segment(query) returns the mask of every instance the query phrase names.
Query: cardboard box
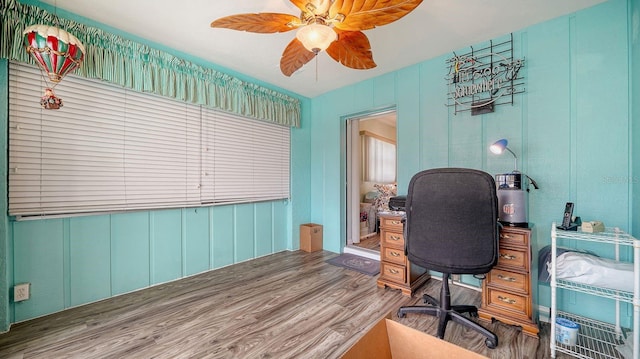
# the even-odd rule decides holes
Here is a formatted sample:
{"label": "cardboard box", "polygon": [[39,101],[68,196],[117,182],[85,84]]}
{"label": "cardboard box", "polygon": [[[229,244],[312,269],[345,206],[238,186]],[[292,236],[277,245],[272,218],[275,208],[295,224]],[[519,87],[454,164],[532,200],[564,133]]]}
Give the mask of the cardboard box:
{"label": "cardboard box", "polygon": [[307,252],[312,252],[322,250],[323,246],[323,241],[322,226],[318,224],[310,223],[300,225],[300,249]]}
{"label": "cardboard box", "polygon": [[391,313],[383,318],[343,355],[342,359],[459,359],[488,359],[488,358],[425,333],[406,326],[398,322],[391,320]]}

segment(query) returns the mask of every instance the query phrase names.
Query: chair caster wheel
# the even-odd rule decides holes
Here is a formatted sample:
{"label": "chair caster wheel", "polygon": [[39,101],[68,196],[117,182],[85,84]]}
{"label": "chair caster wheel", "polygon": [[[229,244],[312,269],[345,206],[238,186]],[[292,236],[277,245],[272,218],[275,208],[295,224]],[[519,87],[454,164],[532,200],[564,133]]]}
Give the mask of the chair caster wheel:
{"label": "chair caster wheel", "polygon": [[397,317],[399,318],[403,318],[407,315],[399,310],[397,313]]}
{"label": "chair caster wheel", "polygon": [[469,315],[474,318],[478,318],[478,314],[477,311],[471,311],[473,312],[469,312]]}
{"label": "chair caster wheel", "polygon": [[490,349],[495,349],[497,347],[497,343],[490,339],[486,339],[485,341],[485,345]]}

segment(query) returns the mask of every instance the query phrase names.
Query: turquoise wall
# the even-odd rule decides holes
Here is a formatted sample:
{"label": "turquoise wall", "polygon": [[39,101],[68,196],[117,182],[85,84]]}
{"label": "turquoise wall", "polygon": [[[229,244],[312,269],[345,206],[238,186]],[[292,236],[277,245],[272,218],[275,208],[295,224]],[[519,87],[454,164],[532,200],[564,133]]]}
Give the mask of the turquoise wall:
{"label": "turquoise wall", "polygon": [[[472,117],[469,112],[456,113],[447,107],[446,60],[452,53],[360,83],[336,90],[312,99],[311,138],[311,219],[324,225],[325,249],[339,252],[345,242],[344,204],[345,162],[345,118],[351,114],[396,105],[398,112],[398,191],[405,194],[410,177],[420,170],[437,167],[467,167],[481,169],[493,174],[508,172],[513,169],[513,159],[510,155],[497,156],[488,152],[489,145],[500,138],[507,138],[511,149],[519,156],[519,169],[535,179],[541,187],[529,194],[529,221],[534,225],[532,244],[535,257],[540,248],[550,243],[550,231],[553,221],[560,221],[565,202],[576,202],[575,214],[586,220],[600,219],[608,226],[616,226],[628,231],[639,225],[637,218],[632,216],[632,170],[637,161],[632,164],[632,145],[630,107],[628,1],[612,0],[600,5],[530,27],[514,33],[514,57],[527,59],[522,72],[526,81],[524,94],[516,95],[514,105],[497,106],[494,113]],[[610,311],[599,308],[613,309],[613,303],[569,294],[560,299],[564,310],[590,314],[602,320],[611,320]],[[547,284],[535,284],[535,303],[550,307],[550,292]],[[579,245],[609,257],[613,256],[612,246]],[[631,316],[631,308],[625,308],[627,317]]]}
{"label": "turquoise wall", "polygon": [[[640,139],[640,0],[631,0],[629,14],[629,37],[631,46],[630,57],[630,73],[631,83],[629,97],[631,100],[631,116],[633,120],[632,127],[632,138]],[[633,153],[631,176],[633,188],[632,197],[632,214],[637,218],[640,214],[640,140],[637,140],[632,143]],[[637,220],[633,222],[633,232],[637,237],[640,232],[640,221]]]}
{"label": "turquoise wall", "polygon": [[[10,306],[9,289],[12,282],[11,250],[9,236],[9,227],[7,217],[0,214],[0,332],[8,330],[10,321]],[[0,186],[3,190],[3,195],[0,201],[0,213],[6,214],[8,212],[7,193],[6,191],[8,178],[7,174],[8,164],[8,160],[7,156],[0,156]],[[7,96],[3,96],[0,100],[0,128],[6,129],[3,133],[8,133],[8,101],[6,101]],[[8,88],[4,85],[8,83],[8,63],[5,59],[0,59],[0,84],[1,88]],[[5,136],[0,135],[3,139],[0,143],[2,153],[8,153],[8,146]]]}
{"label": "turquoise wall", "polygon": [[13,248],[13,282],[31,282],[31,300],[13,304],[13,323],[95,301],[266,255],[290,248],[287,201],[270,202],[229,206],[153,211],[32,221],[10,222]]}

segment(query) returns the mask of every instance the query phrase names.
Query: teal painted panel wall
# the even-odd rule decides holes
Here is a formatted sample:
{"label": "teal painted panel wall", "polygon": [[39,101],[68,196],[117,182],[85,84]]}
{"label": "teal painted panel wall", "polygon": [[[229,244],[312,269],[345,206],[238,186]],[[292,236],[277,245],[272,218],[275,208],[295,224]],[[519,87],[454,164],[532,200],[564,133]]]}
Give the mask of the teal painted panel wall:
{"label": "teal painted panel wall", "polygon": [[[372,110],[383,105],[396,105],[398,110],[398,191],[404,194],[411,176],[420,170],[437,167],[472,167],[496,174],[508,172],[514,168],[514,160],[510,155],[497,156],[488,152],[488,145],[501,138],[509,138],[509,146],[518,156],[518,168],[536,180],[541,188],[529,194],[529,220],[533,225],[532,247],[536,257],[539,249],[550,243],[550,229],[553,221],[560,221],[565,201],[576,202],[576,214],[585,219],[601,219],[609,226],[617,226],[625,230],[637,228],[639,219],[632,212],[632,187],[628,180],[632,169],[637,166],[638,145],[633,143],[630,133],[632,129],[630,90],[630,55],[627,0],[612,0],[597,6],[524,29],[513,34],[514,57],[527,59],[522,74],[526,77],[525,93],[515,96],[515,104],[498,106],[494,113],[473,116],[468,112],[456,112],[446,106],[445,60],[453,54],[446,54],[428,61],[312,99],[311,165],[312,181],[312,218],[324,221],[325,249],[336,251],[343,247],[345,227],[341,208],[345,207],[345,197],[341,184],[345,182],[343,151],[336,151],[334,137],[344,138],[343,118],[351,114]],[[567,295],[560,299],[563,309],[612,321],[613,301]],[[535,303],[550,306],[549,285],[534,282]],[[611,247],[579,245],[584,248],[594,249],[607,258],[613,255]],[[498,41],[508,39],[509,33],[492,39]],[[629,321],[628,308],[623,308],[625,319]],[[335,193],[341,193],[340,203],[336,203]],[[538,266],[534,260],[534,274]],[[340,180],[333,179],[339,172]]]}
{"label": "teal painted panel wall", "polygon": [[[254,238],[255,230],[254,232],[255,225],[253,207],[252,205],[243,205],[235,206],[234,220],[234,229],[236,241],[235,250],[235,262],[241,262],[255,257],[255,243]],[[247,226],[246,223],[251,223],[251,226]]]}
{"label": "teal painted panel wall", "polygon": [[69,218],[69,251],[68,270],[63,278],[68,279],[69,289],[69,300],[66,306],[75,306],[109,297],[111,293],[111,225],[110,216],[95,216],[84,218]]}
{"label": "teal painted panel wall", "polygon": [[395,92],[396,74],[390,74],[351,86],[339,89],[312,99],[311,120],[311,191],[311,221],[323,225],[323,249],[338,253],[342,251],[346,238],[344,228],[346,224],[346,215],[344,203],[346,192],[345,180],[346,176],[346,122],[348,118],[360,113],[384,109],[396,105]]}
{"label": "teal painted panel wall", "polygon": [[[630,185],[632,188],[632,213],[634,218],[640,216],[640,185],[640,83],[640,0],[630,0],[629,23],[629,35],[631,50],[630,58],[631,84],[631,90],[629,96],[631,102],[632,130],[629,135],[632,140],[632,166],[629,173]],[[632,221],[633,233],[640,233],[640,221]]]}
{"label": "teal painted panel wall", "polygon": [[177,209],[154,211],[152,218],[150,235],[155,239],[151,244],[150,252],[151,276],[151,284],[157,284],[181,278],[184,274],[182,266],[183,250],[183,224],[181,210]]}
{"label": "teal painted panel wall", "polygon": [[127,214],[116,214],[111,216],[111,231],[112,235],[111,252],[111,270],[112,274],[111,279],[112,290],[114,295],[125,293],[149,286],[150,282],[150,251],[149,220],[150,214],[147,212],[138,212]]}
{"label": "teal painted panel wall", "polygon": [[[272,249],[271,253],[276,253],[288,249],[293,249],[297,247],[292,244],[291,233],[296,228],[291,225],[292,212],[293,203],[297,205],[297,201],[293,202],[280,201],[281,202],[272,202],[273,209],[272,207],[271,218],[272,216],[271,233]],[[307,209],[295,215],[301,217],[308,219],[308,206]],[[302,193],[307,195],[309,188],[307,185]],[[264,238],[262,241],[267,242],[268,235],[264,233]],[[258,251],[258,256],[267,254],[261,251]],[[257,237],[263,236],[262,232],[258,232]],[[302,223],[300,219],[296,218],[297,223]]]}
{"label": "teal painted panel wall", "polygon": [[260,257],[272,253],[274,245],[271,235],[273,230],[273,220],[271,208],[271,203],[259,203],[255,205],[254,221],[255,223],[254,229],[255,231],[254,235],[256,238],[254,251],[256,257]]}
{"label": "teal painted panel wall", "polygon": [[[300,233],[299,229],[301,224],[310,222],[312,217],[311,212],[312,207],[311,202],[311,184],[312,180],[311,171],[311,125],[312,109],[311,102],[309,99],[302,101],[301,123],[299,128],[292,129],[291,134],[291,152],[290,156],[291,166],[291,193],[294,200],[289,208],[289,216],[285,218],[279,215],[273,221],[277,223],[287,222],[286,228],[290,228],[291,235],[287,237],[287,242],[283,243],[279,241],[275,244],[275,248],[281,248],[282,246],[293,249],[299,249],[299,237]],[[275,227],[275,233],[278,233],[278,227]],[[279,214],[281,211],[275,211]]]}
{"label": "teal painted panel wall", "polygon": [[185,223],[184,247],[183,248],[186,260],[184,261],[185,267],[185,275],[191,275],[203,272],[210,268],[210,249],[209,222],[208,210],[205,208],[193,208],[183,211],[186,216]]}
{"label": "teal painted panel wall", "polygon": [[[414,66],[398,71],[396,80],[404,85],[397,90],[397,100],[398,104],[396,109],[397,117],[397,134],[399,138],[407,138],[411,139],[413,136],[420,136],[420,121],[415,121],[420,117],[420,98],[414,94],[420,93],[421,73],[419,66]],[[397,154],[398,162],[402,162],[402,166],[398,166],[397,181],[399,194],[404,194],[413,173],[409,172],[411,168],[419,168],[419,163],[421,150],[426,144],[416,139],[417,140],[404,141],[397,144]]]}
{"label": "teal painted panel wall", "polygon": [[15,316],[16,320],[44,315],[59,310],[64,307],[65,301],[64,278],[64,241],[63,220],[44,220],[36,222],[25,222],[15,223],[13,230],[14,238],[20,238],[13,241],[14,255],[14,280],[12,284],[31,282],[31,297],[41,299],[15,303]]}
{"label": "teal painted panel wall", "polygon": [[10,304],[11,322],[18,322],[184,277],[287,249],[290,235],[289,214],[291,201],[274,201],[251,204],[139,212],[57,219],[10,222],[13,270],[9,288],[16,283],[31,282],[31,300]]}
{"label": "teal painted panel wall", "polygon": [[235,241],[232,239],[236,237],[233,230],[235,221],[234,214],[234,208],[230,206],[226,206],[222,207],[214,207],[212,210],[212,219],[217,225],[213,227],[213,268],[220,268],[235,263],[235,258],[234,254],[235,250]]}
{"label": "teal painted panel wall", "polygon": [[[8,254],[13,252],[12,242],[9,240],[10,236],[10,227],[6,216],[0,216],[0,332],[7,331],[13,319],[10,309],[9,287],[13,277],[13,266],[12,257]],[[7,197],[7,184],[8,178],[7,174],[8,164],[8,160],[7,156],[0,156],[0,186],[3,199]],[[0,98],[0,128],[4,129],[8,129],[8,102],[5,95],[4,98]],[[0,59],[0,86],[8,83],[8,61],[4,59]],[[8,208],[8,204],[6,200],[0,200],[0,213],[7,213]],[[8,141],[2,140],[0,149],[3,153],[8,153]]]}

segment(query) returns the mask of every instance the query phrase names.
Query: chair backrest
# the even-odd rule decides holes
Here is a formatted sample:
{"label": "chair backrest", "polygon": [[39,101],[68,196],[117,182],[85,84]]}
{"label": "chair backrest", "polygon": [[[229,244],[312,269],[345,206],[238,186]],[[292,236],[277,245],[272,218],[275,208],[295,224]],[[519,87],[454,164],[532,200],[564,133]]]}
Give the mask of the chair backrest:
{"label": "chair backrest", "polygon": [[422,171],[413,176],[409,184],[406,206],[405,236],[407,255],[412,264],[443,273],[460,274],[478,274],[487,273],[498,261],[498,208],[495,181],[490,174],[478,170],[458,168],[439,168]]}

